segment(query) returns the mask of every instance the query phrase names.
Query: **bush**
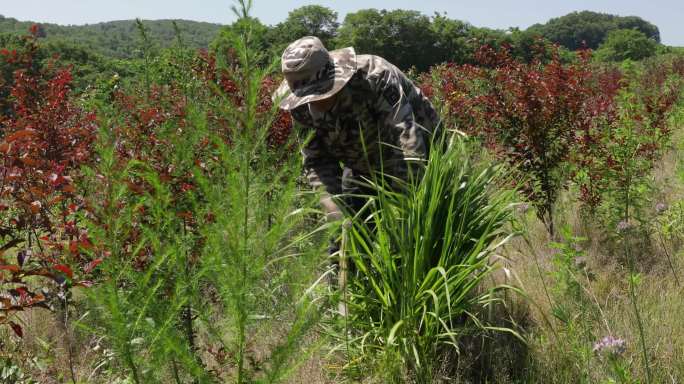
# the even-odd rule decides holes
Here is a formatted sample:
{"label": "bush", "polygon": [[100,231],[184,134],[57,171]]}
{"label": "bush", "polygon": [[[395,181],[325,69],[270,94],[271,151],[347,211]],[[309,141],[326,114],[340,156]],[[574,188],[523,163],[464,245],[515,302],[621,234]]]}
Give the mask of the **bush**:
{"label": "bush", "polygon": [[637,30],[629,29],[620,29],[609,32],[605,41],[601,44],[596,52],[597,59],[604,61],[608,61],[641,60],[655,55],[658,44],[655,40],[647,37],[644,33]]}
{"label": "bush", "polygon": [[546,223],[549,231],[554,233],[553,208],[559,193],[566,185],[568,174],[568,155],[577,131],[592,121],[584,118],[586,101],[597,92],[590,81],[590,70],[586,55],[580,55],[578,62],[571,64],[562,64],[557,51],[547,52],[544,46],[540,44],[538,57],[529,64],[514,59],[507,48],[497,49],[484,45],[477,55],[480,66],[464,65],[460,66],[448,65],[436,68],[426,86],[426,93],[443,100],[446,121],[463,131],[480,139],[484,145],[493,152],[496,158],[516,168],[525,181],[523,188],[529,199],[535,203],[539,217]]}
{"label": "bush", "polygon": [[593,124],[579,134],[573,149],[572,164],[573,168],[572,179],[580,188],[579,199],[588,213],[596,218],[613,233],[619,222],[633,219],[645,224],[651,217],[644,211],[653,187],[651,172],[671,144],[672,128],[670,118],[676,110],[684,84],[683,80],[676,73],[674,62],[658,61],[644,67],[630,63],[623,64],[621,73],[600,79],[599,84],[604,94],[599,98],[593,98]]}
{"label": "bush", "polygon": [[[95,266],[80,249],[91,246],[88,234],[78,222],[78,215],[84,206],[84,199],[77,189],[81,173],[80,167],[90,162],[96,129],[94,116],[78,106],[71,92],[72,75],[68,68],[59,68],[57,62],[42,66],[36,63],[38,48],[35,29],[32,35],[24,38],[24,43],[19,49],[10,51],[3,49],[0,53],[1,64],[14,67],[11,82],[2,84],[3,91],[8,93],[6,108],[0,116],[0,162],[2,166],[0,200],[0,281],[2,285],[0,315],[0,324],[9,324],[17,335],[22,336],[23,332],[14,315],[23,310],[34,307],[67,309],[70,298],[69,290],[75,286],[91,284],[85,280]],[[5,252],[16,255],[13,261],[9,259]]]}
{"label": "bush", "polygon": [[511,217],[512,191],[501,189],[505,181],[501,168],[486,166],[473,161],[471,150],[463,139],[456,137],[445,151],[433,149],[420,184],[406,184],[406,191],[398,192],[388,189],[380,179],[372,185],[377,195],[370,196],[366,209],[352,225],[345,248],[358,271],[349,291],[349,325],[351,333],[352,362],[362,361],[367,364],[374,359],[381,361],[378,374],[393,382],[411,377],[419,382],[433,382],[435,371],[451,352],[458,352],[460,337],[486,330],[481,311],[496,300],[495,292],[505,287],[499,286],[485,291],[480,283],[497,268],[493,253],[512,236],[506,226]]}

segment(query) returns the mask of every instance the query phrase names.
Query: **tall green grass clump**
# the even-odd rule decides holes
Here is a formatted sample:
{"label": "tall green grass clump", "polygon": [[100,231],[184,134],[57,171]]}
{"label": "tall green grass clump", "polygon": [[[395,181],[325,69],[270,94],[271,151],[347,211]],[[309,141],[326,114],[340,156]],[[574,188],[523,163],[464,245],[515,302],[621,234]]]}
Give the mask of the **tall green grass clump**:
{"label": "tall green grass clump", "polygon": [[[315,347],[305,339],[324,311],[314,295],[317,266],[324,254],[318,233],[323,229],[310,219],[314,201],[299,192],[297,181],[302,171],[294,142],[277,145],[268,142],[269,131],[277,115],[276,107],[265,108],[261,89],[272,69],[254,66],[260,56],[252,48],[249,28],[233,41],[234,53],[218,66],[223,82],[231,84],[231,94],[221,89],[219,83],[186,83],[179,87],[159,86],[141,94],[150,99],[166,92],[173,95],[182,90],[181,97],[173,97],[175,115],[147,132],[131,134],[135,127],[127,126],[121,111],[106,104],[100,108],[101,133],[97,165],[90,170],[89,193],[95,201],[89,217],[93,257],[101,257],[101,281],[90,290],[89,299],[94,309],[82,326],[102,336],[116,358],[109,368],[115,375],[134,383],[276,383],[288,378]],[[238,15],[247,20],[250,3],[239,2]]]}
{"label": "tall green grass clump", "polygon": [[381,181],[372,184],[375,194],[368,197],[369,202],[349,230],[346,252],[357,269],[357,276],[351,280],[348,294],[350,335],[347,341],[352,365],[377,362],[378,374],[387,382],[399,382],[406,380],[428,383],[438,379],[435,374],[441,363],[459,351],[460,337],[487,331],[488,327],[483,321],[483,310],[497,300],[496,291],[507,287],[500,286],[485,288],[483,281],[496,270],[495,251],[513,236],[508,227],[515,192],[505,187],[503,169],[474,161],[469,142],[459,137],[453,137],[449,145],[435,145],[425,168],[421,183],[406,183],[401,191],[389,188]]}

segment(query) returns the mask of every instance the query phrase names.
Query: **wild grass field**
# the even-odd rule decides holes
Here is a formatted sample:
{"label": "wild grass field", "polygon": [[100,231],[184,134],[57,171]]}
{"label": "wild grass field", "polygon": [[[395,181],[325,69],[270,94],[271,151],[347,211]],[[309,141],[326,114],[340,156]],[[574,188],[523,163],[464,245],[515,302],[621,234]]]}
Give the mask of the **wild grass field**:
{"label": "wild grass field", "polygon": [[[515,46],[482,45],[473,54],[474,63],[446,63],[411,76],[440,112],[443,133],[434,137],[430,156],[413,182],[389,183],[381,174],[367,183],[372,192],[362,210],[339,221],[327,221],[318,206],[318,193],[304,184],[299,151],[312,134],[275,106],[270,96],[281,80],[277,68],[255,41],[246,3],[240,3],[241,32],[224,37],[227,49],[197,51],[186,47],[180,33],[174,46],[159,53],[151,49],[144,24],[138,23],[142,54],[129,77],[113,76],[74,93],[72,70],[57,58],[41,58],[37,27],[11,47],[0,48],[0,289],[0,383],[679,383],[684,381],[684,67],[684,57],[670,52],[639,61],[607,62],[595,59],[588,49],[569,54],[540,39],[528,61],[514,55]],[[342,246],[336,255],[351,266],[346,286],[336,286],[327,249],[332,238]]]}

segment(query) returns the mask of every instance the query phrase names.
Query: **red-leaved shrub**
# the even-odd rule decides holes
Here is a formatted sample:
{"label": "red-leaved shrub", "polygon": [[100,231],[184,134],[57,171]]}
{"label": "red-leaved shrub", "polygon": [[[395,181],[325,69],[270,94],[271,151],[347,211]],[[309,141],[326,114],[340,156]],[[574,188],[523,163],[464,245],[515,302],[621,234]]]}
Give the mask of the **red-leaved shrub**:
{"label": "red-leaved shrub", "polygon": [[[47,307],[53,293],[58,293],[62,299],[73,285],[90,285],[89,281],[81,281],[100,261],[85,259],[79,250],[91,246],[87,231],[80,227],[76,218],[83,205],[83,199],[77,188],[81,166],[91,161],[92,147],[96,133],[95,116],[77,106],[70,93],[71,75],[69,68],[59,68],[55,62],[36,68],[34,55],[38,52],[35,32],[27,38],[24,50],[8,53],[1,51],[0,60],[16,66],[11,84],[4,84],[9,90],[10,96],[6,112],[0,122],[2,133],[0,144],[0,234],[2,241],[0,259],[0,274],[4,291],[0,293],[0,323],[8,323],[18,335],[22,334],[20,326],[11,320],[11,314],[29,307],[38,306]],[[36,292],[36,282],[28,283],[27,278],[37,276],[43,287]],[[16,262],[10,262],[9,254],[16,254]]]}

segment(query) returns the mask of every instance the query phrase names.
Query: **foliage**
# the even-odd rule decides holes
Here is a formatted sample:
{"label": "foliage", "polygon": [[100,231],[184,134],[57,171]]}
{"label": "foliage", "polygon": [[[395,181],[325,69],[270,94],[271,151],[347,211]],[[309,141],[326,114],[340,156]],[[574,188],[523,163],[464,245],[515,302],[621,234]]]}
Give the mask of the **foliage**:
{"label": "foliage", "polygon": [[11,359],[5,358],[0,359],[0,383],[5,384],[31,384],[35,382],[27,377],[20,367],[17,366],[12,363]]}
{"label": "foliage", "polygon": [[[529,62],[540,58],[540,45],[546,45],[550,53],[551,44],[533,33],[513,28],[509,31],[494,30],[487,28],[478,28],[459,20],[450,19],[443,15],[436,14],[432,19],[431,27],[435,34],[434,48],[435,56],[431,59],[434,64],[445,63],[479,65],[477,54],[481,47],[487,45],[498,49],[503,48],[509,49],[512,56],[522,61]],[[547,60],[551,58],[549,56],[543,59]]]}
{"label": "foliage", "polygon": [[[45,23],[39,25],[44,34],[44,38],[49,42],[56,41],[68,41],[96,54],[111,58],[123,59],[135,57],[137,48],[137,32],[135,20],[123,20],[79,26],[67,26]],[[210,42],[221,27],[216,24],[183,20],[145,20],[145,24],[150,30],[150,38],[156,44],[162,47],[171,47],[175,41],[176,33],[173,25],[174,21],[182,32],[189,46],[195,48],[207,48]],[[8,32],[16,34],[24,34],[35,22],[21,22],[14,19],[0,16],[0,32]]]}
{"label": "foliage", "polygon": [[376,195],[369,196],[367,207],[352,224],[345,249],[359,273],[352,281],[349,298],[352,361],[374,359],[388,362],[381,374],[386,381],[399,381],[404,373],[420,382],[432,382],[432,376],[440,363],[440,357],[448,356],[448,351],[458,352],[460,338],[467,334],[484,331],[482,311],[496,299],[494,292],[502,287],[483,290],[480,283],[495,270],[494,252],[511,236],[505,226],[510,219],[512,192],[498,190],[503,184],[502,169],[489,167],[472,162],[471,150],[463,139],[455,137],[446,150],[434,149],[431,153],[421,183],[408,183],[404,192],[392,191],[380,179],[372,185]]}
{"label": "foliage", "polygon": [[451,19],[444,15],[437,14],[432,18],[431,28],[435,36],[435,48],[441,52],[440,59],[449,62],[462,64],[465,58],[471,56],[470,50],[473,26],[463,21]]}
{"label": "foliage", "polygon": [[642,362],[646,376],[646,382],[652,382],[649,354],[641,311],[638,304],[637,288],[641,280],[637,270],[637,258],[641,256],[639,244],[646,243],[644,233],[650,218],[645,209],[653,187],[651,173],[656,161],[662,157],[662,152],[669,144],[671,133],[668,117],[682,94],[682,77],[671,77],[672,73],[666,64],[650,67],[641,75],[629,61],[623,66],[625,74],[622,88],[616,96],[615,119],[599,126],[594,135],[584,142],[595,143],[591,147],[594,151],[582,152],[582,156],[603,154],[602,158],[597,156],[590,161],[594,166],[587,168],[591,171],[600,170],[595,179],[600,182],[599,192],[600,200],[599,211],[602,220],[606,225],[606,234],[616,240],[622,247],[622,260],[627,262],[629,269],[628,281],[630,298],[642,353]]}
{"label": "foliage", "polygon": [[497,50],[489,46],[483,46],[476,56],[481,66],[464,65],[460,66],[448,65],[436,69],[424,87],[427,94],[434,94],[444,102],[447,121],[462,131],[475,135],[501,159],[516,167],[527,180],[524,189],[531,201],[536,203],[539,216],[547,223],[549,231],[553,232],[553,207],[559,192],[565,185],[567,178],[567,157],[577,131],[588,121],[584,119],[584,109],[587,100],[596,90],[590,87],[588,61],[584,55],[575,63],[563,65],[557,51],[550,51],[551,61],[542,60],[547,55],[544,46],[538,46],[540,56],[528,64],[514,59],[507,48]]}
{"label": "foliage", "polygon": [[636,16],[623,17],[619,16],[588,11],[573,12],[561,17],[551,19],[546,24],[536,24],[530,27],[528,31],[539,34],[546,38],[571,50],[576,50],[584,48],[596,49],[606,38],[611,31],[622,29],[638,30],[656,42],[660,42],[660,33],[656,26]]}
{"label": "foliage", "polygon": [[383,57],[404,70],[414,65],[419,71],[425,71],[434,63],[433,42],[435,38],[434,33],[431,28],[430,18],[415,11],[396,10],[392,11],[369,9],[347,14],[343,23],[339,30],[339,35],[337,41],[337,46],[353,46],[359,54],[375,54]]}
{"label": "foliage", "polygon": [[[36,44],[31,44],[33,39],[26,36],[21,37],[9,34],[1,34],[0,41],[2,45],[0,67],[0,113],[4,119],[14,113],[12,103],[10,98],[14,81],[15,72],[20,69],[27,70],[33,73],[37,72],[41,61],[37,56],[40,54]],[[30,59],[25,55],[18,56],[22,52],[30,52]]]}
{"label": "foliage", "polygon": [[3,288],[0,311],[0,324],[9,324],[19,337],[23,334],[21,326],[11,319],[15,313],[31,307],[49,307],[57,300],[66,307],[70,287],[91,285],[78,279],[90,272],[97,265],[97,261],[88,259],[80,250],[91,246],[88,234],[78,223],[77,214],[83,207],[83,196],[78,193],[77,186],[81,166],[91,161],[91,145],[95,138],[94,116],[76,106],[70,92],[71,76],[70,71],[51,64],[45,66],[35,65],[37,31],[34,27],[32,35],[26,38],[24,49],[0,52],[1,60],[16,67],[12,83],[7,84],[11,97],[6,114],[0,121],[3,135],[0,144],[2,167],[0,198],[2,253],[13,250],[17,259],[13,263],[5,257],[0,258]]}
{"label": "foliage", "polygon": [[624,209],[629,199],[630,216],[644,224],[650,219],[645,210],[651,186],[650,172],[669,146],[672,133],[669,117],[676,107],[684,85],[682,78],[677,75],[676,62],[653,62],[641,70],[635,65],[628,63],[623,66],[623,74],[604,77],[598,84],[604,93],[601,97],[593,99],[592,125],[588,126],[578,138],[573,157],[574,169],[572,173],[573,180],[580,186],[580,199],[590,213],[601,215],[603,224],[614,230],[619,222],[625,220]]}
{"label": "foliage", "polygon": [[[231,24],[222,28],[211,43],[210,47],[213,52],[222,53],[229,51],[232,47],[232,42],[237,38],[247,32],[251,34],[252,43],[256,49],[264,52],[272,49],[273,44],[269,35],[270,31],[268,27],[260,22],[257,18],[248,17],[250,18],[242,18]],[[264,57],[264,61],[271,61],[270,57]]]}
{"label": "foliage", "polygon": [[[181,83],[156,84],[163,76],[151,75],[153,89],[133,89],[130,94],[113,92],[113,103],[100,105],[101,133],[98,151],[99,162],[91,167],[84,182],[90,193],[88,222],[93,236],[93,253],[107,253],[101,269],[103,277],[88,295],[97,317],[83,325],[106,338],[116,353],[117,362],[134,383],[231,381],[238,383],[283,381],[310,347],[303,340],[319,317],[320,304],[314,305],[312,293],[316,269],[322,249],[305,223],[312,202],[300,196],[296,185],[300,170],[296,157],[287,156],[291,150],[287,136],[273,136],[272,124],[283,124],[269,99],[275,83],[267,78],[268,70],[253,66],[255,56],[248,31],[233,42],[235,59],[223,66],[206,54],[186,63],[182,54],[175,63],[195,75]],[[270,331],[283,337],[268,343],[256,343]]]}
{"label": "foliage", "polygon": [[596,52],[596,56],[599,60],[608,61],[641,60],[652,56],[656,53],[657,47],[657,42],[638,30],[624,29],[610,31],[605,40]]}
{"label": "foliage", "polygon": [[278,53],[283,51],[286,45],[304,36],[318,36],[327,47],[332,47],[334,44],[333,40],[337,34],[337,30],[339,26],[337,13],[329,8],[318,5],[306,5],[289,12],[287,18],[270,29],[271,40]]}
{"label": "foliage", "polygon": [[[181,23],[167,25],[160,41],[155,23],[126,24],[125,31],[100,25],[84,27],[109,33],[104,41],[97,32],[78,43],[47,25],[33,27],[29,37],[0,32],[0,381],[17,382],[100,382],[281,382],[301,372],[300,365],[320,346],[335,343],[332,353],[316,365],[332,370],[348,355],[342,379],[397,381],[458,380],[476,382],[484,375],[496,382],[515,382],[510,370],[489,375],[487,361],[514,367],[522,382],[656,382],[676,380],[682,371],[680,282],[684,213],[678,187],[659,192],[660,165],[681,122],[684,60],[669,49],[657,45],[657,56],[619,66],[553,47],[532,29],[490,30],[438,15],[428,17],[412,11],[364,11],[359,31],[349,22],[339,29],[377,52],[403,58],[402,66],[452,62],[421,76],[423,90],[444,113],[446,126],[468,132],[474,139],[454,138],[448,150],[433,152],[422,184],[408,184],[403,194],[375,179],[376,193],[348,229],[345,249],[357,268],[348,290],[340,295],[349,303],[350,317],[340,318],[330,312],[331,297],[318,288],[327,227],[320,227],[313,197],[299,186],[300,163],[290,115],[275,110],[269,95],[279,83],[270,59],[299,34],[323,33],[331,50],[340,42],[333,10],[309,5],[292,12],[284,23],[267,27],[245,13],[221,34],[211,51],[197,50],[196,36]],[[545,294],[534,296],[537,280],[526,287],[527,304],[518,305],[496,281],[525,276],[527,266],[512,247],[498,248],[498,240],[509,239],[510,180],[516,177],[544,220],[575,223],[586,232],[577,237],[567,228],[554,234],[553,252],[536,261]],[[645,33],[653,46],[658,30],[637,18],[614,18],[606,32],[590,23],[577,28],[620,37]],[[529,349],[513,347],[512,337],[490,332],[495,324],[526,332]],[[342,327],[334,340],[312,332],[323,316]],[[495,275],[499,251],[514,258],[514,267]],[[95,354],[90,374],[73,368]],[[0,24],[24,32],[29,26],[2,18]],[[540,241],[531,253],[548,246],[547,234],[533,233]],[[132,59],[111,60],[120,48]],[[398,45],[390,36],[409,37]],[[378,32],[378,42],[363,35]]]}
{"label": "foliage", "polygon": [[132,75],[128,70],[125,64],[118,60],[111,60],[90,50],[83,46],[64,39],[52,39],[40,45],[40,50],[44,52],[40,55],[45,57],[44,61],[48,61],[58,58],[61,65],[71,68],[73,76],[73,89],[75,93],[82,93],[89,87],[95,86],[98,82],[116,75],[128,77]]}
{"label": "foliage", "polygon": [[[255,46],[268,54],[263,64],[280,55],[287,44],[305,35],[317,35],[331,49],[354,45],[359,52],[382,55],[405,71],[413,67],[423,72],[433,65],[445,62],[477,64],[475,54],[481,45],[501,46],[510,44],[512,56],[529,62],[535,58],[540,38],[560,44],[567,49],[574,50],[586,47],[597,48],[611,31],[620,29],[640,31],[655,42],[660,41],[657,27],[637,17],[623,17],[587,12],[575,13],[523,30],[514,27],[509,31],[475,27],[463,21],[452,19],[440,14],[430,17],[411,10],[385,10],[367,9],[348,14],[341,26],[337,20],[337,13],[332,9],[318,5],[305,5],[290,12],[285,20],[275,25],[265,25],[255,18],[239,19],[226,26],[181,20],[143,21],[148,28],[149,42],[160,49],[173,47],[178,31],[182,33],[187,47],[191,49],[213,47],[215,51],[225,49],[232,36],[236,36],[250,24]],[[140,56],[135,20],[127,20],[80,26],[62,26],[51,24],[40,24],[39,29],[49,48],[50,54],[56,51],[66,56],[78,56],[76,70],[84,72],[84,77],[79,76],[77,88],[82,89],[99,73],[105,72],[109,78],[114,71],[125,78],[129,73],[117,59],[134,59]],[[0,33],[24,33],[31,24],[8,18],[0,18]],[[659,50],[667,49],[656,44]]]}
{"label": "foliage", "polygon": [[[573,63],[563,64],[557,49],[550,49],[541,42],[535,48],[540,53],[529,63],[514,59],[507,48],[495,49],[485,45],[477,55],[480,66],[464,65],[447,65],[436,68],[429,76],[423,76],[423,91],[443,102],[446,120],[464,132],[474,134],[499,158],[516,167],[527,180],[524,189],[532,202],[536,203],[538,213],[553,233],[553,208],[559,192],[567,186],[570,178],[579,186],[579,197],[593,213],[605,194],[611,179],[609,170],[618,166],[616,154],[609,154],[610,148],[619,151],[634,151],[641,163],[639,174],[646,175],[667,146],[671,131],[668,117],[677,105],[682,89],[679,59],[655,61],[646,65],[643,74],[636,72],[626,76],[619,69],[594,67],[587,52],[580,53]],[[622,120],[619,94],[627,85],[633,88],[632,103],[639,109]],[[626,124],[636,124],[637,129],[630,136],[638,147],[632,148],[619,133]],[[612,221],[613,228],[620,219]]]}

